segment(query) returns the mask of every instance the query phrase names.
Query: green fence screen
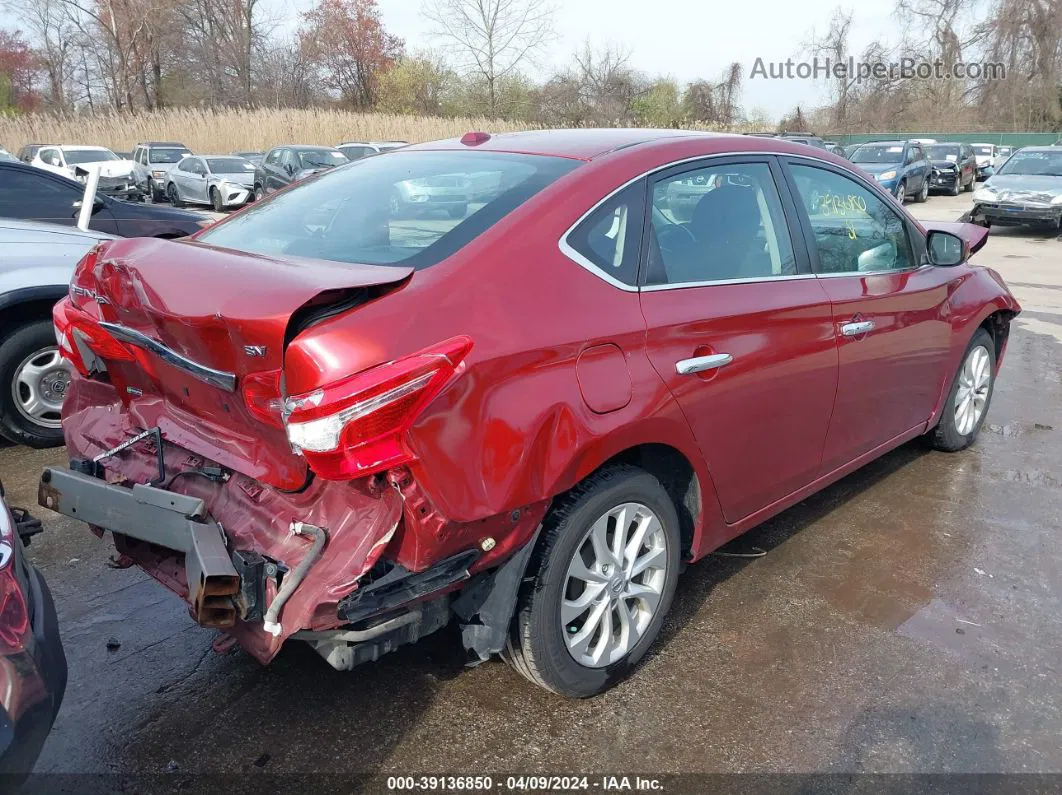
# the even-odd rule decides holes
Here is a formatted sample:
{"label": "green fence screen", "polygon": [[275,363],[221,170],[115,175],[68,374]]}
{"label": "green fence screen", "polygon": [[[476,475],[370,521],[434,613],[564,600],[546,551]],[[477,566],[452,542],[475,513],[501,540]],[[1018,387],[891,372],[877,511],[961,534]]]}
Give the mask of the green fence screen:
{"label": "green fence screen", "polygon": [[951,133],[917,132],[904,132],[902,133],[856,134],[849,135],[836,133],[820,136],[825,140],[834,141],[844,146],[851,144],[891,140],[904,140],[914,138],[934,139],[941,142],[986,143],[1016,147],[1052,145],[1062,138],[1059,133],[983,132],[959,134]]}

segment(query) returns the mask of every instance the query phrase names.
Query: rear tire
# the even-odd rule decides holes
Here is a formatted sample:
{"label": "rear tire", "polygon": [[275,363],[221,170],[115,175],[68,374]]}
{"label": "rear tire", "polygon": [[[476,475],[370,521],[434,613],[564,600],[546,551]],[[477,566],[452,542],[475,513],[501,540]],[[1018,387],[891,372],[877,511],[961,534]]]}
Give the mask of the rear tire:
{"label": "rear tire", "polygon": [[[556,501],[543,523],[542,533],[528,570],[535,573],[522,589],[504,658],[529,681],[564,696],[579,698],[596,695],[630,675],[658,635],[672,601],[679,573],[681,537],[676,509],[659,481],[649,473],[629,465],[614,465],[594,474]],[[643,539],[636,550],[629,551],[635,537]],[[636,561],[643,570],[632,575]]]}
{"label": "rear tire", "polygon": [[996,370],[995,342],[985,328],[979,328],[969,343],[944,405],[938,425],[932,432],[932,444],[938,450],[952,452],[964,449],[975,441],[987,415],[994,389]]}
{"label": "rear tire", "polygon": [[[57,346],[53,324],[50,319],[42,319],[20,327],[0,343],[0,435],[12,442],[36,448],[54,447],[64,443],[63,431],[59,423],[59,408],[69,380],[65,370],[57,367]],[[41,402],[30,402],[37,397]]]}
{"label": "rear tire", "polygon": [[924,178],[922,188],[915,198],[915,203],[923,203],[928,200],[929,188],[929,182],[928,178]]}

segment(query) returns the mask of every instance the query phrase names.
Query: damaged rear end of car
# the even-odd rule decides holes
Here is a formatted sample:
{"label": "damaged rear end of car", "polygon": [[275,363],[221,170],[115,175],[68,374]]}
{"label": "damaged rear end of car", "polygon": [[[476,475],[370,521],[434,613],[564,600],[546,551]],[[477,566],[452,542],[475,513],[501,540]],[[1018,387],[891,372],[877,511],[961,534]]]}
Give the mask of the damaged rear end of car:
{"label": "damaged rear end of car", "polygon": [[[262,663],[270,661],[288,638],[307,641],[336,668],[345,670],[445,626],[456,611],[466,620],[482,659],[502,648],[505,626],[491,626],[488,639],[472,617],[492,598],[491,581],[505,574],[514,600],[517,580],[506,567],[511,560],[521,574],[545,506],[463,524],[441,514],[414,474],[420,461],[410,435],[417,419],[459,384],[475,341],[459,334],[409,347],[392,341],[379,325],[354,323],[340,345],[318,330],[384,303],[402,314],[402,294],[416,277],[416,268],[394,255],[398,244],[366,263],[313,249],[334,220],[330,210],[300,217],[281,254],[227,247],[224,233],[198,241],[121,240],[95,248],[77,268],[68,295],[53,312],[59,348],[74,370],[62,417],[71,467],[45,469],[39,488],[40,505],[87,523],[98,536],[111,532],[119,566],[137,565],[185,601],[193,620],[228,633]],[[357,241],[370,254],[388,245],[380,235],[382,217],[364,201],[355,206]],[[292,191],[253,209],[267,216],[273,205],[292,207]],[[474,575],[483,586],[455,595]],[[444,240],[438,260],[461,247]],[[343,245],[356,251],[351,232],[343,229]],[[451,219],[438,236],[442,237],[463,219]],[[243,224],[243,214],[218,227]]]}

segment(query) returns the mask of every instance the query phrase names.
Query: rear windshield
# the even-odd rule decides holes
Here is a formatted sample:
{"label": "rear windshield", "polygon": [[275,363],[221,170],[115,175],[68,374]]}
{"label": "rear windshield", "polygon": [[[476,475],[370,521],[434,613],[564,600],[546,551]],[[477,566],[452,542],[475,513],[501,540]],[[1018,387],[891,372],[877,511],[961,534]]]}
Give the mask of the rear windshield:
{"label": "rear windshield", "polygon": [[926,150],[931,160],[949,160],[953,162],[957,161],[960,154],[959,147],[946,145],[929,145]]}
{"label": "rear windshield", "polygon": [[977,155],[985,155],[989,156],[994,154],[993,147],[990,145],[984,145],[980,146],[975,146],[973,147]]}
{"label": "rear windshield", "polygon": [[211,172],[215,174],[234,174],[255,172],[255,165],[249,161],[239,157],[231,157],[229,158],[206,158],[207,163]]}
{"label": "rear windshield", "polygon": [[114,161],[119,159],[114,153],[108,150],[93,150],[71,149],[64,149],[63,151],[68,165],[73,165],[106,161]]}
{"label": "rear windshield", "polygon": [[852,163],[898,163],[902,161],[904,146],[899,144],[894,145],[862,145],[852,155]]}
{"label": "rear windshield", "polygon": [[565,158],[472,151],[468,152],[400,152],[392,156],[367,158],[313,178],[248,209],[228,221],[198,235],[198,242],[270,256],[295,256],[373,265],[401,264],[419,269],[435,264],[459,250],[529,198],[577,166],[580,162]]}
{"label": "rear windshield", "polygon": [[152,148],[149,152],[149,162],[161,164],[166,164],[177,163],[185,156],[192,153],[187,149],[181,148]]}
{"label": "rear windshield", "polygon": [[296,149],[295,152],[303,169],[325,168],[337,166],[349,162],[344,154],[338,150],[320,149]]}

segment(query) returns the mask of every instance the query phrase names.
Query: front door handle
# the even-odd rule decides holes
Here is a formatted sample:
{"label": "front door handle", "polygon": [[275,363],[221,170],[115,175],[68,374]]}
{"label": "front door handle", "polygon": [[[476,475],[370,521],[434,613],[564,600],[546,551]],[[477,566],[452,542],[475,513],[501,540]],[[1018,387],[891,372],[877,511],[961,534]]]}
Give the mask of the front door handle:
{"label": "front door handle", "polygon": [[849,322],[841,325],[841,331],[842,335],[851,337],[855,336],[859,336],[867,333],[874,329],[875,325],[873,321],[863,321]]}
{"label": "front door handle", "polygon": [[733,356],[725,353],[694,357],[676,362],[676,370],[678,374],[683,375],[694,374],[723,367],[733,361]]}

